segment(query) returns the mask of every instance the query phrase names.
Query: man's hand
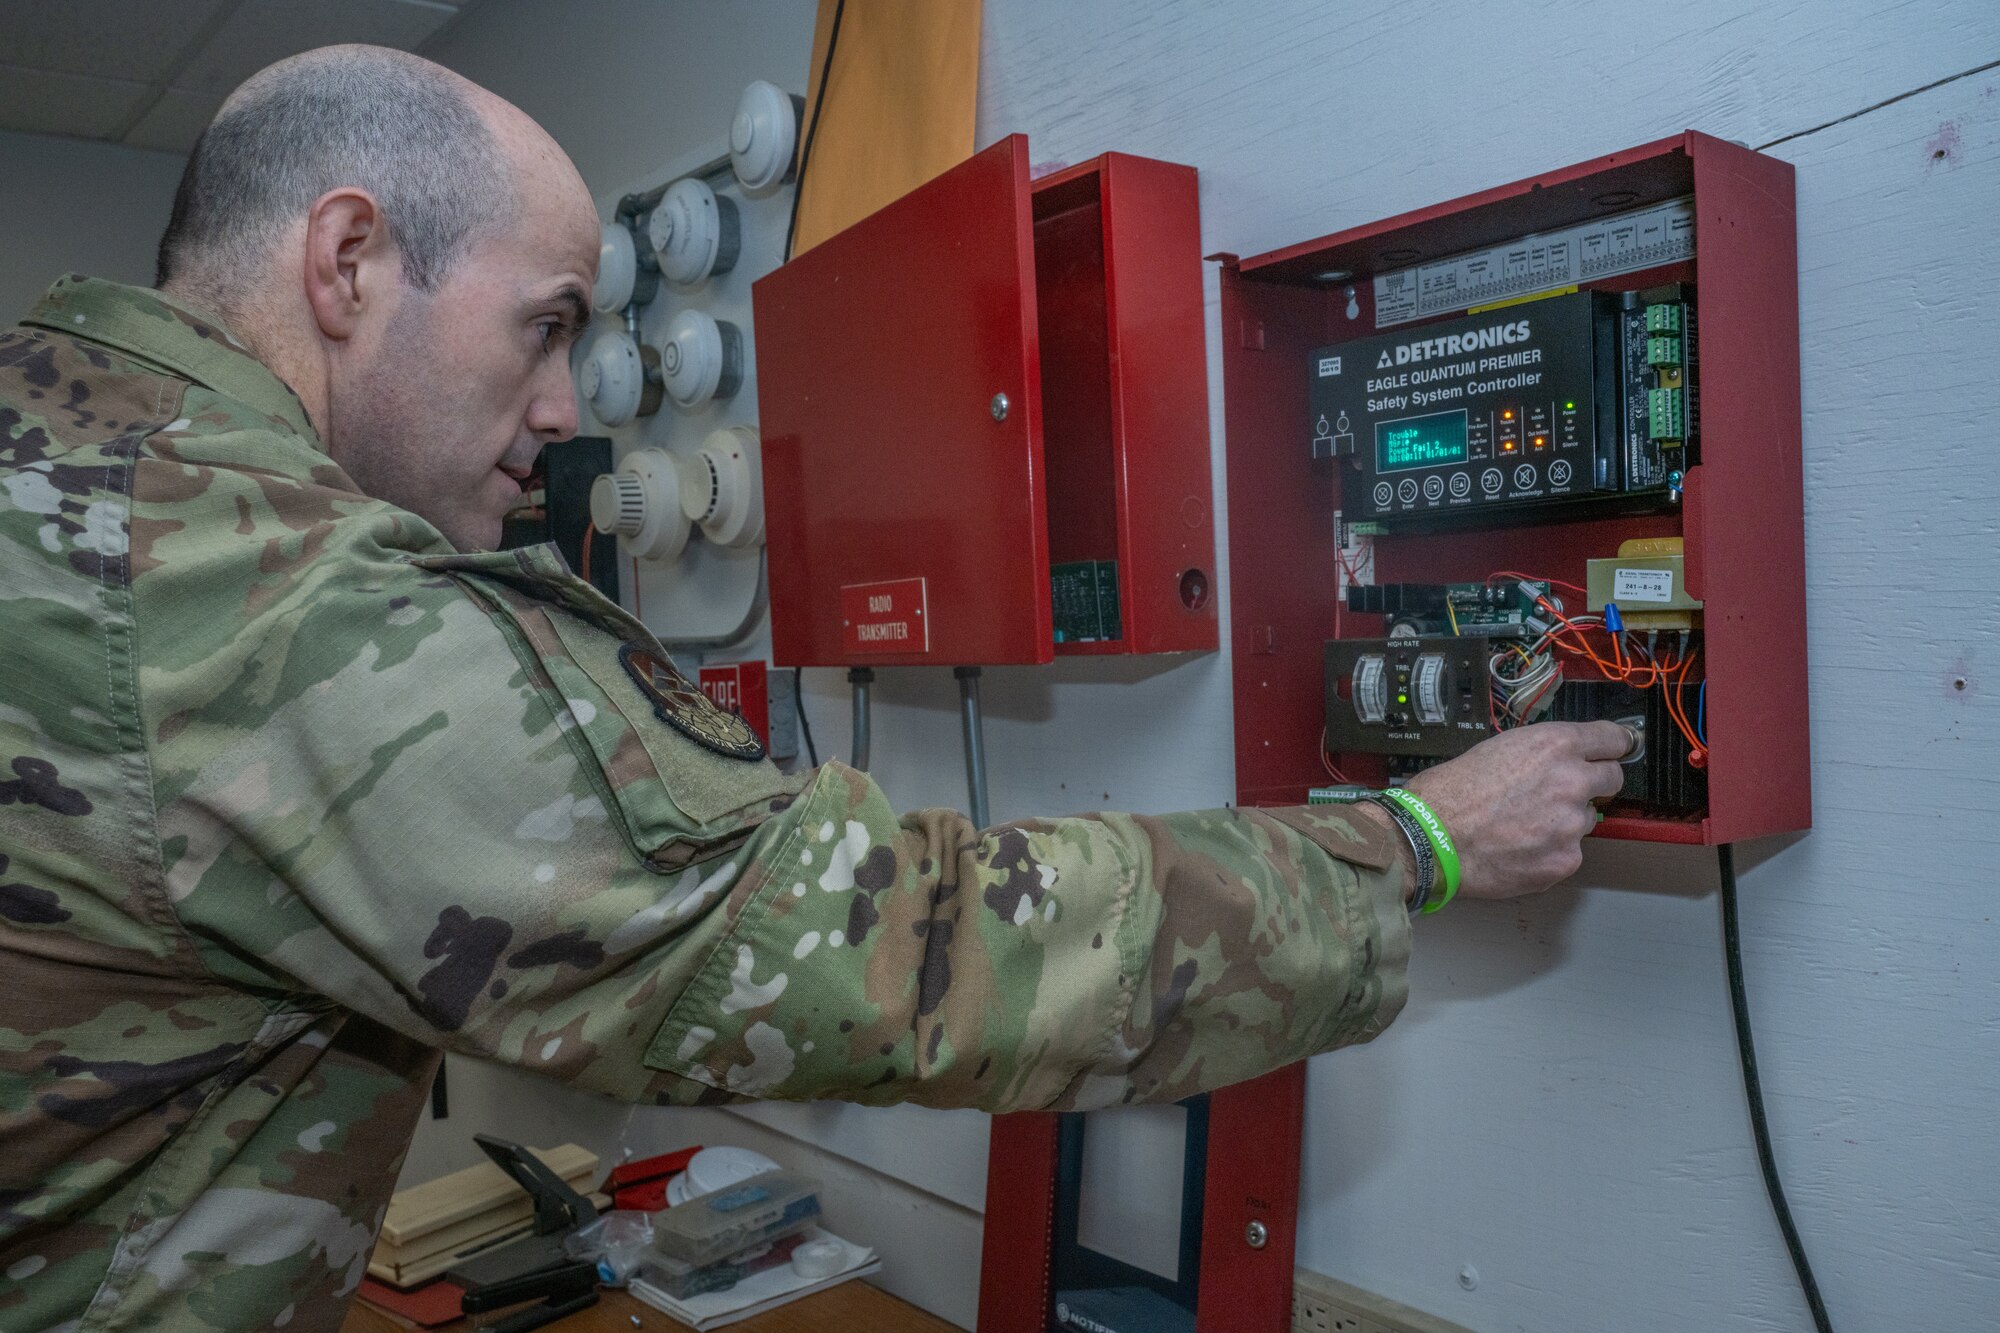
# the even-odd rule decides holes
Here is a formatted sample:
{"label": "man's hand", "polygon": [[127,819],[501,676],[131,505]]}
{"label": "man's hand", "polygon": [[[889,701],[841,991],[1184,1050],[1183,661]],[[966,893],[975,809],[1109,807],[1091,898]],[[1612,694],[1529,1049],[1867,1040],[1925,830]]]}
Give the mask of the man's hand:
{"label": "man's hand", "polygon": [[1460,893],[1470,897],[1504,899],[1542,891],[1575,873],[1581,866],[1581,840],[1594,828],[1597,817],[1592,801],[1616,795],[1624,780],[1619,760],[1632,742],[1631,732],[1615,722],[1596,721],[1587,723],[1544,722],[1501,733],[1460,756],[1416,775],[1405,785],[1432,808],[1455,840],[1463,871]]}

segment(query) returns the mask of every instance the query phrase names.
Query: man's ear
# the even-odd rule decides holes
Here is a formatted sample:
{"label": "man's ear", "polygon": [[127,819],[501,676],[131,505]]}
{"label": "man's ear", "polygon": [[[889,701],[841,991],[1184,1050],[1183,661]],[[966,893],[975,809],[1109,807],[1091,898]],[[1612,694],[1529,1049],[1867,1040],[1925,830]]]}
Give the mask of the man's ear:
{"label": "man's ear", "polygon": [[312,204],[306,222],[303,276],[306,298],[322,335],[341,342],[356,335],[365,307],[391,299],[391,287],[399,270],[400,258],[374,196],[358,187],[345,187],[326,193]]}

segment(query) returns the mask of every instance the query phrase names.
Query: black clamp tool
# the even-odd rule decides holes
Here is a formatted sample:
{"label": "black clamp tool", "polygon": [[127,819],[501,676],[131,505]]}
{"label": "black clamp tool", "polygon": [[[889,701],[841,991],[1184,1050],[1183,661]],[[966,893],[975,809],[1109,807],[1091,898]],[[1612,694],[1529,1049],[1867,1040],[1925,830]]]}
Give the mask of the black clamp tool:
{"label": "black clamp tool", "polygon": [[463,1310],[472,1315],[540,1298],[543,1302],[485,1327],[493,1333],[522,1333],[598,1303],[596,1264],[572,1259],[562,1247],[565,1236],[597,1220],[597,1208],[521,1145],[475,1133],[474,1142],[528,1193],[536,1209],[532,1234],[454,1266],[446,1275],[464,1287]]}

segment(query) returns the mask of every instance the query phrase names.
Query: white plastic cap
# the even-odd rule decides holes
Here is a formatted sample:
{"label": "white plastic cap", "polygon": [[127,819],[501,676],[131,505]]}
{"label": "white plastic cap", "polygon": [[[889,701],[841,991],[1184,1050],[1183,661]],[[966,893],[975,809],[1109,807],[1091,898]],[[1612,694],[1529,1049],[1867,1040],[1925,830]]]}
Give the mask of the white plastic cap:
{"label": "white plastic cap", "polygon": [[601,313],[616,314],[631,302],[638,272],[636,250],[631,233],[624,225],[615,222],[601,224],[599,268],[592,294],[592,306]]}
{"label": "white plastic cap", "polygon": [[750,1177],[778,1169],[778,1162],[751,1150],[733,1147],[705,1148],[694,1155],[682,1177],[689,1198],[715,1192]]}
{"label": "white plastic cap", "polygon": [[792,1269],[799,1277],[811,1280],[828,1278],[842,1271],[848,1261],[847,1249],[838,1241],[822,1237],[803,1242],[793,1250],[790,1261]]}
{"label": "white plastic cap", "polygon": [[740,249],[740,224],[733,200],[718,198],[706,182],[690,177],[673,183],[647,218],[647,234],[664,279],[685,288],[733,267]]}
{"label": "white plastic cap", "polygon": [[668,394],[683,408],[694,409],[714,399],[725,399],[733,395],[741,382],[741,333],[733,323],[719,322],[705,312],[689,309],[678,313],[669,325],[660,351],[661,369]]}
{"label": "white plastic cap", "polygon": [[797,107],[791,96],[770,82],[758,80],[745,87],[729,130],[732,168],[745,193],[758,198],[777,191],[791,175],[799,131]]}

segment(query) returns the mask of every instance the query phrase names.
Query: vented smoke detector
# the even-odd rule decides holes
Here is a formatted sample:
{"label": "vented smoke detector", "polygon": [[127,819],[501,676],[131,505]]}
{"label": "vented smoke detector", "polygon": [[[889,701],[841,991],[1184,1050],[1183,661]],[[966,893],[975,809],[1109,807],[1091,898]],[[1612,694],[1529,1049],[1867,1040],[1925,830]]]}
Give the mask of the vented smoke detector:
{"label": "vented smoke detector", "polygon": [[740,218],[734,201],[718,197],[704,181],[690,177],[672,184],[647,219],[647,233],[663,278],[679,287],[692,287],[712,275],[725,273],[733,267],[740,251]]}
{"label": "vented smoke detector", "polygon": [[693,527],[681,497],[681,469],[672,456],[660,449],[641,449],[628,453],[615,472],[600,475],[593,483],[590,498],[591,521],[599,534],[617,536],[634,557],[668,562],[677,559],[685,548]]}
{"label": "vented smoke detector", "polygon": [[738,426],[710,432],[697,452],[681,463],[681,500],[685,516],[699,526],[707,539],[721,546],[752,547],[764,543],[764,516],[759,439],[754,429]]}
{"label": "vented smoke detector", "polygon": [[731,166],[745,193],[755,198],[770,195],[794,178],[793,168],[804,102],[766,81],[758,80],[745,87],[730,128]]}

